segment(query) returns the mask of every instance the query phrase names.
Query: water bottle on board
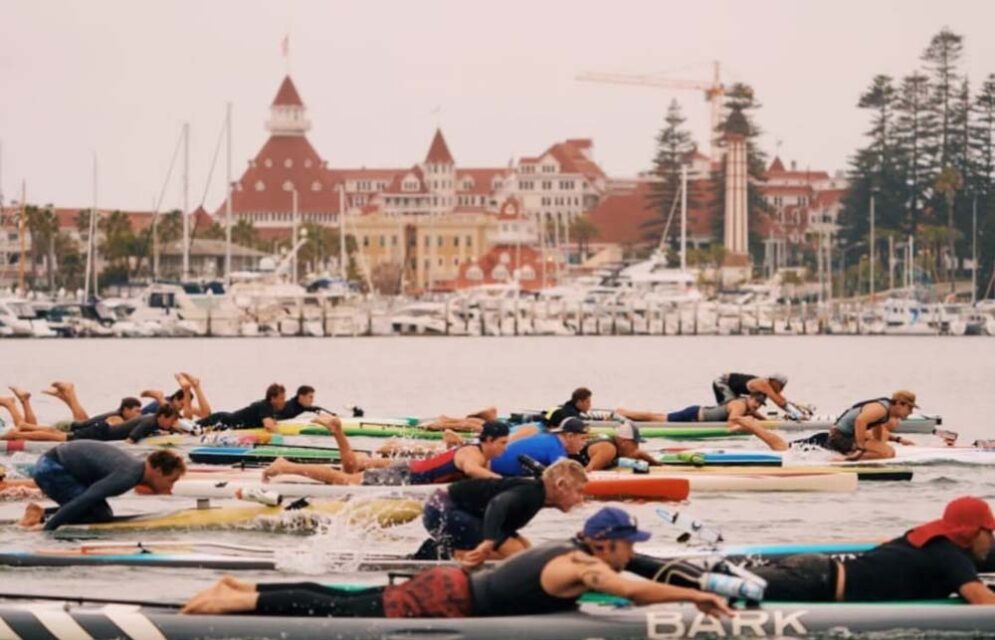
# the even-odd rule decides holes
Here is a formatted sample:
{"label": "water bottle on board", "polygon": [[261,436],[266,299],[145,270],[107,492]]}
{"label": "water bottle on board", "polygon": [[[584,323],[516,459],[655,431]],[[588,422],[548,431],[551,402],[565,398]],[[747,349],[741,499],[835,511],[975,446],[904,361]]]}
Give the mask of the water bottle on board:
{"label": "water bottle on board", "polygon": [[634,474],[645,474],[649,473],[649,466],[648,461],[622,457],[617,460],[617,468],[625,468],[632,469]]}
{"label": "water bottle on board", "polygon": [[269,506],[278,506],[282,503],[283,497],[279,493],[258,488],[250,488],[246,489],[240,489],[235,492],[235,497],[242,500],[255,502]]}
{"label": "water bottle on board", "polygon": [[726,597],[744,599],[758,602],[763,600],[764,594],[764,587],[759,583],[748,581],[740,577],[712,572],[707,572],[702,574],[699,580],[699,585],[702,590]]}

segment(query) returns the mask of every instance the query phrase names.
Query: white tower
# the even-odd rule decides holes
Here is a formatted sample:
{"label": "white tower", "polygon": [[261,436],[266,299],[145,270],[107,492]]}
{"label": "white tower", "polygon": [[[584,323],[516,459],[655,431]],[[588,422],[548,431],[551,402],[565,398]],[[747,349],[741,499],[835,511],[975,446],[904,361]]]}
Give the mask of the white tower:
{"label": "white tower", "polygon": [[290,77],[286,75],[271,106],[271,115],[266,127],[274,136],[303,136],[310,128],[310,122],[307,117],[306,109]]}
{"label": "white tower", "polygon": [[[749,260],[748,237],[748,177],[746,132],[748,126],[745,119],[740,112],[734,111],[729,118],[724,136],[726,152],[725,157],[725,188],[724,245],[729,256],[745,256],[747,264]],[[742,258],[732,258],[737,262],[742,262]]]}

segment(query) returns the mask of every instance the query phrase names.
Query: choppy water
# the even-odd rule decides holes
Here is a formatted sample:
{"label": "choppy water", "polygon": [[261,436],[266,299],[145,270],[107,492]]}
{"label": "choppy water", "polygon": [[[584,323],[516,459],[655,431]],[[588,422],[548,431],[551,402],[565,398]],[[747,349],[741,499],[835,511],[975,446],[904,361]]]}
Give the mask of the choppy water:
{"label": "choppy water", "polygon": [[[815,404],[820,413],[837,412],[855,401],[906,388],[916,391],[926,412],[943,415],[945,426],[960,432],[963,442],[995,435],[990,422],[995,410],[991,379],[995,369],[995,340],[990,338],[874,337],[746,337],[394,338],[0,341],[4,384],[18,384],[36,392],[56,378],[74,381],[84,405],[93,413],[114,407],[120,397],[150,387],[172,389],[172,372],[185,369],[201,376],[215,409],[236,408],[261,397],[267,384],[277,380],[290,388],[306,383],[318,387],[318,403],[334,410],[354,403],[376,416],[458,414],[491,404],[505,410],[547,407],[567,399],[572,388],[583,385],[594,389],[596,407],[618,406],[670,410],[696,403],[712,403],[710,381],[722,371],[783,372],[789,375],[788,397]],[[896,534],[917,523],[937,517],[948,498],[968,493],[995,498],[995,472],[986,468],[943,465],[918,468],[912,483],[862,483],[856,494],[751,494],[694,496],[683,509],[720,528],[731,543],[839,539],[876,539]],[[179,600],[218,577],[211,571],[119,568],[0,569],[4,591]],[[155,533],[127,539],[213,539],[281,548],[289,568],[279,578],[371,579],[367,576],[329,574],[322,553],[353,549],[406,551],[414,548],[423,536],[418,522],[385,533],[353,530],[340,526],[316,536],[277,536],[255,532]],[[596,504],[568,515],[544,511],[526,532],[534,541],[571,535]],[[191,501],[178,498],[124,498],[115,503],[119,512],[190,506]],[[656,534],[653,546],[669,546],[675,534],[654,515],[653,505],[629,505]],[[0,548],[58,544],[39,535],[7,529],[0,529]],[[37,394],[36,407],[43,421],[67,417],[58,402]],[[21,505],[0,504],[0,520],[18,515]],[[757,442],[736,445],[758,449]]]}

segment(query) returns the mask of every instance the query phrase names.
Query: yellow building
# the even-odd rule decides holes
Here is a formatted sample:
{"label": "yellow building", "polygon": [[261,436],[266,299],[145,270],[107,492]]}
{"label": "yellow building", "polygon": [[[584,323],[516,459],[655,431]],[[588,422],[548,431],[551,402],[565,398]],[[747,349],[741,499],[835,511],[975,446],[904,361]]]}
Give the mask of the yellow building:
{"label": "yellow building", "polygon": [[488,239],[494,232],[498,223],[496,214],[489,214],[482,210],[458,209],[451,213],[432,215],[389,215],[379,212],[347,217],[347,233],[355,236],[362,257],[359,266],[373,275],[391,268],[396,270],[403,264],[404,289],[433,289],[456,278],[463,263],[479,258],[488,248]]}

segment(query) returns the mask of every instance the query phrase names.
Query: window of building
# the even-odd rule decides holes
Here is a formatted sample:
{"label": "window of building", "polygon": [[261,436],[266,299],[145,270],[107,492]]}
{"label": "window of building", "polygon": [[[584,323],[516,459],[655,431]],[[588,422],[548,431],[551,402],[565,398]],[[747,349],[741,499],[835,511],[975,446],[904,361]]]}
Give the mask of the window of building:
{"label": "window of building", "polygon": [[364,248],[368,248],[369,246],[369,237],[367,236],[363,236],[363,244]]}
{"label": "window of building", "polygon": [[283,189],[286,191],[292,191],[294,188],[293,183],[288,180],[283,183]]}
{"label": "window of building", "polygon": [[507,268],[504,264],[497,264],[492,271],[491,275],[492,279],[501,281],[509,279],[509,272]]}
{"label": "window of building", "polygon": [[316,192],[321,191],[322,186],[321,185],[320,181],[316,180],[312,183],[312,191]]}
{"label": "window of building", "polygon": [[424,244],[425,248],[429,248],[431,246],[430,244],[430,240],[431,242],[430,236],[426,235],[424,237]]}
{"label": "window of building", "polygon": [[482,281],[484,276],[483,271],[480,266],[475,264],[466,269],[466,279],[474,281]]}
{"label": "window of building", "polygon": [[312,163],[311,159],[305,159],[304,164],[305,167],[307,168],[311,168],[313,163]]}
{"label": "window of building", "polygon": [[261,191],[265,190],[265,185],[263,181],[262,180],[258,180],[255,184],[254,186],[256,191]]}
{"label": "window of building", "polygon": [[292,159],[288,158],[284,160],[284,166],[287,168],[292,168],[293,164],[293,163]]}
{"label": "window of building", "polygon": [[459,265],[459,259],[458,257],[454,257],[453,260],[453,266],[455,267]]}
{"label": "window of building", "polygon": [[385,247],[386,245],[386,240],[384,235],[380,235],[379,238],[379,246],[381,247]]}
{"label": "window of building", "polygon": [[552,181],[543,181],[542,184],[542,189],[545,190],[551,190],[552,188]]}
{"label": "window of building", "polygon": [[437,240],[436,244],[438,248],[443,246],[443,237],[444,236],[441,235],[437,236]]}
{"label": "window of building", "polygon": [[533,280],[537,277],[534,269],[531,265],[527,264],[519,269],[520,275],[521,280]]}
{"label": "window of building", "polygon": [[439,257],[437,260],[438,266],[440,267],[444,266],[444,262],[443,258]]}
{"label": "window of building", "polygon": [[268,158],[267,157],[264,161],[264,166],[268,168],[271,167],[272,167],[272,160]]}
{"label": "window of building", "polygon": [[458,235],[453,237],[453,246],[455,247],[459,247],[459,239]]}
{"label": "window of building", "polygon": [[471,247],[472,245],[472,236],[468,235],[466,237],[466,243],[465,243],[467,247]]}

